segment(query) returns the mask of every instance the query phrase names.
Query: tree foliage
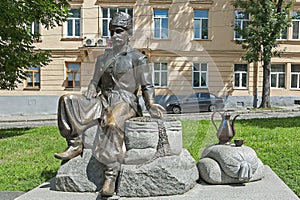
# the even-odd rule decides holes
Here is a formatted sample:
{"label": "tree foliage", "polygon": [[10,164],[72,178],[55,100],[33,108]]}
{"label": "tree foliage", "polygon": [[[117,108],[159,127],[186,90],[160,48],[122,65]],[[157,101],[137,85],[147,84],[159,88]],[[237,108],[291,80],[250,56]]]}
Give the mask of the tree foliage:
{"label": "tree foliage", "polygon": [[62,22],[65,21],[68,16],[68,4],[67,0],[1,0],[0,3],[0,89],[14,89],[17,87],[17,83],[25,79],[27,76],[25,71],[28,67],[37,65],[44,66],[48,64],[51,60],[49,52],[35,49],[34,46],[34,41],[38,40],[40,36],[39,34],[34,34],[30,33],[30,26],[33,22],[37,22],[44,26],[47,29],[62,25]]}
{"label": "tree foliage", "polygon": [[291,19],[289,15],[290,10],[293,4],[293,0],[236,0],[233,4],[236,9],[243,10],[245,13],[250,15],[250,19],[247,27],[243,29],[238,28],[240,27],[235,27],[235,31],[237,31],[239,35],[243,36],[244,40],[237,40],[236,42],[241,45],[246,52],[242,59],[250,63],[255,62],[262,62],[263,70],[263,86],[262,101],[260,107],[271,107],[270,102],[270,76],[271,58],[274,56],[279,56],[285,51],[282,49],[278,49],[279,45],[278,40],[282,31],[286,30],[290,25]]}

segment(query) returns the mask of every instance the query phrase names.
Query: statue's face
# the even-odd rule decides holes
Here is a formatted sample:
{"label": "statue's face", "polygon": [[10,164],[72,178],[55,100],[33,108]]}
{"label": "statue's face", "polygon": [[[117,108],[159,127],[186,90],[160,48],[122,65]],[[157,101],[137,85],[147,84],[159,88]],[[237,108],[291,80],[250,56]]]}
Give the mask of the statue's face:
{"label": "statue's face", "polygon": [[125,45],[127,42],[129,37],[128,32],[124,29],[120,27],[116,26],[110,29],[111,37],[113,47],[117,47],[117,46],[121,47]]}

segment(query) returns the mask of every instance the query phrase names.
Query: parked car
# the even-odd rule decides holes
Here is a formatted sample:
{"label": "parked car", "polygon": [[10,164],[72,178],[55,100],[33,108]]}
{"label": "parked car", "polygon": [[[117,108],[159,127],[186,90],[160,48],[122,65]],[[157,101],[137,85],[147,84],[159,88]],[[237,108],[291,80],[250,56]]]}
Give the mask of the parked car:
{"label": "parked car", "polygon": [[194,112],[207,111],[211,111],[222,110],[224,107],[224,99],[215,95],[211,93],[205,92],[198,92],[200,93],[195,93],[186,97],[178,99],[177,100],[168,102],[165,108],[168,113],[172,113],[177,114],[184,112]]}

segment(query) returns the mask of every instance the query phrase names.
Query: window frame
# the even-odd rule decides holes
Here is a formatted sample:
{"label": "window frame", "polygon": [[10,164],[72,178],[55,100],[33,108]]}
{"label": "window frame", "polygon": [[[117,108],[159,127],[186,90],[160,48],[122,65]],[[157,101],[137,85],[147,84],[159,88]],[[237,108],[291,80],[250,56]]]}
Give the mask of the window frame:
{"label": "window frame", "polygon": [[41,33],[41,29],[40,22],[36,21],[35,21],[31,23],[30,26],[30,34],[35,35],[40,35]]}
{"label": "window frame", "polygon": [[[249,25],[246,24],[245,26],[244,23],[248,22],[249,24],[250,20],[250,14],[245,14],[245,12],[241,10],[235,10],[234,13],[234,27],[237,27],[237,22],[240,22],[239,27],[242,30]],[[246,39],[241,36],[237,37],[235,36],[238,36],[238,34],[236,30],[234,30],[234,40],[244,40]],[[240,19],[241,18],[236,18],[237,15],[235,14],[238,12],[243,12],[245,16],[248,16],[248,18],[244,18]]]}
{"label": "window frame", "polygon": [[[282,89],[286,88],[286,64],[275,64],[271,64],[270,79],[270,87],[273,89]],[[284,71],[282,72],[272,71],[272,67],[275,67],[275,65],[277,66],[281,66],[284,67]],[[279,85],[280,81],[280,75],[284,74],[282,75],[284,75],[284,86],[282,87],[279,86],[280,84]],[[277,85],[273,87],[272,84],[272,76],[275,76],[276,78],[276,84],[274,85]]]}
{"label": "window frame", "polygon": [[[25,70],[25,71],[28,75],[26,79],[25,80],[24,84],[24,89],[28,89],[39,90],[41,87],[41,67],[38,65],[34,66],[32,66]],[[30,73],[32,73],[32,86],[30,86],[28,85],[29,81],[28,82],[29,74]],[[38,79],[38,84],[40,85],[36,85],[35,78],[37,73],[38,75],[36,76],[40,77]]]}
{"label": "window frame", "polygon": [[[293,66],[298,66],[300,68],[300,64],[293,64],[291,65],[290,78],[290,89],[293,90],[300,90],[300,69],[299,71],[299,72],[293,72],[292,69],[293,71]],[[297,77],[297,81],[296,79],[297,83],[297,87],[292,87],[293,75],[296,75]]]}
{"label": "window frame", "polygon": [[[69,16],[65,22],[64,23],[64,37],[67,38],[81,38],[82,36],[82,24],[83,26],[82,19],[82,9],[80,8],[70,8],[69,10],[71,14],[72,12],[72,10],[79,10],[79,12],[80,16],[78,17]],[[69,35],[69,22],[73,23],[72,24],[72,33],[73,34]],[[79,23],[79,32],[77,36],[76,29],[76,21],[80,22]]]}
{"label": "window frame", "polygon": [[[300,13],[298,16],[298,11],[292,11],[292,27],[291,25],[292,29],[292,34],[291,39],[294,40],[300,40]],[[294,27],[295,29],[294,24],[294,22],[297,22],[298,26],[297,33],[298,37],[296,38],[294,38]]]}
{"label": "window frame", "polygon": [[[208,40],[209,36],[209,10],[207,9],[194,9],[194,40]],[[204,17],[195,17],[195,11],[205,11],[207,12],[207,16],[206,18]],[[203,32],[204,32],[203,29],[203,21],[206,20],[207,20],[207,25],[206,30],[207,28],[207,33],[206,37],[208,38],[202,38],[204,37]],[[199,21],[199,37],[196,37],[196,21]]]}
{"label": "window frame", "polygon": [[[209,66],[207,62],[193,62],[192,67],[192,88],[208,88],[208,68]],[[195,73],[199,74],[198,75],[199,80],[198,83],[199,81],[199,86],[195,86]],[[202,74],[205,73],[205,85],[202,85]],[[195,64],[199,65],[199,70],[195,70]],[[206,70],[202,70],[202,65],[205,64],[206,66]]]}
{"label": "window frame", "polygon": [[[162,40],[165,39],[169,39],[169,10],[167,9],[153,9],[153,39],[158,39]],[[166,17],[162,16],[157,16],[155,15],[155,11],[166,11]],[[167,26],[165,29],[163,26],[164,19],[167,19]],[[156,20],[159,20],[159,28],[157,31],[156,28]],[[166,30],[166,37],[164,37],[164,30]],[[159,36],[157,37],[156,38],[156,33],[159,32]]]}
{"label": "window frame", "polygon": [[[168,86],[168,80],[169,82],[168,78],[169,72],[168,73],[169,69],[169,63],[165,62],[153,62],[152,78],[154,87],[157,88],[167,88]],[[159,85],[156,85],[155,80],[157,72],[159,75]],[[165,77],[166,77],[165,83],[166,81],[166,85],[162,84],[163,83],[162,79],[163,77],[162,73],[166,73]],[[156,70],[155,67],[156,64],[159,64],[159,70]],[[162,69],[162,65],[165,64],[167,68],[168,69]]]}
{"label": "window frame", "polygon": [[[134,36],[133,35],[134,25],[134,9],[131,7],[116,7],[118,8],[110,7],[102,7],[101,9],[102,15],[102,19],[101,23],[102,23],[101,31],[102,37],[110,37],[109,24],[111,20],[113,14],[111,14],[111,10],[113,9],[117,9],[117,11],[115,12],[124,11],[132,17],[132,29],[130,33],[130,37]],[[105,29],[104,25],[104,21],[108,21],[106,23],[106,30],[107,34],[104,34],[105,31],[103,30]],[[104,16],[104,9],[107,9],[107,16]]]}
{"label": "window frame", "polygon": [[[248,72],[249,68],[248,64],[234,64],[233,69],[234,73],[233,76],[233,88],[236,89],[247,89],[248,87]],[[238,66],[245,67],[245,65],[247,70],[236,70],[236,66],[237,68]],[[246,79],[245,77],[246,81],[245,79],[246,83],[246,86],[243,86],[243,75],[245,75],[246,73]],[[235,79],[236,75],[238,75],[239,83],[238,81],[239,85],[237,87],[236,85],[236,80],[235,82],[236,78]]]}
{"label": "window frame", "polygon": [[[80,88],[81,86],[81,63],[79,62],[66,62],[65,67],[66,65],[66,73],[65,84],[65,88],[71,89]],[[69,70],[69,65],[75,65],[73,64],[77,64],[79,65],[79,69],[77,70]],[[79,73],[79,86],[76,86],[76,73]],[[72,73],[72,86],[69,86],[69,74]]]}

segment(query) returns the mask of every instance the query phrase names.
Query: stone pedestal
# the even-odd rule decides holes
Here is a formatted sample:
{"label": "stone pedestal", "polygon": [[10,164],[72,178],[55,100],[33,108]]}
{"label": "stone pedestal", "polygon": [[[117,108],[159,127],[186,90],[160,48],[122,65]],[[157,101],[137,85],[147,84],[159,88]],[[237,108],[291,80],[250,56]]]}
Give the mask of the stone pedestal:
{"label": "stone pedestal", "polygon": [[264,175],[263,170],[263,164],[256,154],[254,150],[249,147],[245,146],[237,147],[234,145],[212,145],[204,150],[201,158],[197,165],[199,172],[201,178],[205,181],[212,184],[225,184],[244,183],[258,180],[262,179]]}
{"label": "stone pedestal", "polygon": [[82,156],[78,156],[61,165],[59,169],[55,178],[55,183],[51,189],[60,191],[71,192],[94,192],[99,191],[102,187],[104,180],[103,165],[96,160],[92,155],[92,149],[84,149]]}
{"label": "stone pedestal", "polygon": [[94,138],[99,136],[98,135],[103,130],[96,124],[89,128],[82,134],[82,138],[84,146],[83,154],[74,158],[66,162],[62,162],[62,164],[57,173],[55,180],[55,184],[51,186],[51,189],[60,191],[71,192],[94,192],[99,191],[102,187],[104,179],[103,165],[99,162],[93,157],[93,149],[95,145]]}
{"label": "stone pedestal", "polygon": [[195,161],[191,156],[187,150],[183,150],[180,155],[167,156],[158,158],[149,163],[138,165],[122,165],[118,183],[118,188],[117,193],[119,196],[132,197],[139,197],[167,195],[171,195],[182,194],[188,191],[195,186],[197,181],[199,177]]}
{"label": "stone pedestal", "polygon": [[[118,179],[116,193],[120,196],[132,197],[153,196],[183,194],[195,186],[199,176],[195,161],[186,149],[182,150],[182,132],[181,123],[176,120],[163,121],[165,133],[164,138],[168,144],[169,151],[169,155],[159,155],[158,158],[156,153],[158,148],[161,135],[158,130],[158,122],[150,121],[143,122],[132,119],[127,121],[125,127],[125,145],[126,147],[125,162],[121,167],[120,175]],[[97,125],[87,130],[83,135],[84,147],[83,156],[78,156],[63,164],[58,171],[53,189],[55,190],[73,192],[93,192],[100,191],[104,182],[103,171],[103,166],[92,156],[92,150],[95,146],[94,139],[102,131]]]}

